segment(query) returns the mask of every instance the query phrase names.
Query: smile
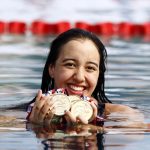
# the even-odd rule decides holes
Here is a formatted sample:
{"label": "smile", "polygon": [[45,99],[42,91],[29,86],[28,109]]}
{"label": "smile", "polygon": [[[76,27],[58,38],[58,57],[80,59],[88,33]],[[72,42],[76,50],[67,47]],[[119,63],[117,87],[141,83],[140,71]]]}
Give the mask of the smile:
{"label": "smile", "polygon": [[77,91],[83,91],[84,89],[84,87],[72,85],[68,86],[70,87],[70,89]]}

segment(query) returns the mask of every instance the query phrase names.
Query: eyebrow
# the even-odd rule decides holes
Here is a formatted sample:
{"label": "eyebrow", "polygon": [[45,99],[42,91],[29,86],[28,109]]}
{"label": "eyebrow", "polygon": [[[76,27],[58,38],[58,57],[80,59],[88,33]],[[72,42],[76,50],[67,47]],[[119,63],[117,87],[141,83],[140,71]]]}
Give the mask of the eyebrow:
{"label": "eyebrow", "polygon": [[[72,61],[77,61],[74,59],[70,58],[66,58],[61,62]],[[98,66],[98,64],[94,62],[90,61],[88,61],[88,64],[92,64],[96,66],[97,68]]]}
{"label": "eyebrow", "polygon": [[98,66],[98,64],[94,62],[89,61],[88,63],[95,65],[97,68]]}

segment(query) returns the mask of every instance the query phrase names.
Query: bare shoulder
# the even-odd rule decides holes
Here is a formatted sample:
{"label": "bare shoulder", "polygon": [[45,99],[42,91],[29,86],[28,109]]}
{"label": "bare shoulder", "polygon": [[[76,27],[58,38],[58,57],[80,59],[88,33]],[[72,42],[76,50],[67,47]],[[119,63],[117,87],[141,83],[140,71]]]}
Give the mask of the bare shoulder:
{"label": "bare shoulder", "polygon": [[113,104],[107,103],[105,105],[105,111],[106,115],[116,112],[125,113],[123,112],[127,113],[131,113],[129,114],[134,113],[140,112],[136,109],[134,109],[126,105],[117,104]]}
{"label": "bare shoulder", "polygon": [[122,127],[133,127],[140,128],[138,127],[142,128],[145,127],[144,120],[144,115],[140,110],[132,108],[126,105],[117,104],[113,104],[107,103],[105,105],[105,115],[109,121],[109,119],[112,120],[116,120],[114,121],[121,124],[118,124]]}

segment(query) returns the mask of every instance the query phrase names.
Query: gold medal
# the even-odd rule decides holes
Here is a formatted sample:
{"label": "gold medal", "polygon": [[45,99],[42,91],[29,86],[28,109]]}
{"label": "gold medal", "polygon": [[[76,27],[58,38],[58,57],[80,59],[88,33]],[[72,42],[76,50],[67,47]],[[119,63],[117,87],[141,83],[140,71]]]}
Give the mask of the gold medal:
{"label": "gold medal", "polygon": [[92,117],[93,113],[93,111],[92,107],[88,101],[80,100],[78,101],[72,104],[74,105],[71,106],[71,110],[72,114],[76,115],[74,116],[82,115],[83,116],[88,120]]}
{"label": "gold medal", "polygon": [[57,95],[54,94],[51,99],[52,102],[53,100],[55,107],[55,115],[60,116],[64,115],[65,111],[69,111],[70,107],[70,101],[67,95],[63,94],[55,94]]}
{"label": "gold medal", "polygon": [[75,95],[69,95],[68,97],[70,101],[71,105],[72,106],[75,102],[80,101],[81,101],[81,98],[79,96]]}
{"label": "gold medal", "polygon": [[52,96],[51,101],[54,103],[55,111],[53,119],[57,117],[54,116],[63,116],[65,113],[65,111],[71,111],[71,113],[75,116],[82,115],[88,120],[92,117],[93,113],[93,110],[89,102],[86,100],[81,99],[81,97],[77,95],[70,95],[68,96],[62,93],[56,93],[55,95],[55,93],[50,96]]}

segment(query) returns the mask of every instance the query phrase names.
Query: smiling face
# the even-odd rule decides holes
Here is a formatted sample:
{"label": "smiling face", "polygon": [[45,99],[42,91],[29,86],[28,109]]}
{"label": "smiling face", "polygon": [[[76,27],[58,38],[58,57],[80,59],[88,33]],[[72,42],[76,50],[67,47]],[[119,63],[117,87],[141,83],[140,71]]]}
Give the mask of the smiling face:
{"label": "smiling face", "polygon": [[76,39],[68,42],[64,45],[61,48],[61,50],[58,58],[56,61],[55,65],[49,67],[49,73],[52,78],[54,78],[54,82],[55,88],[63,88],[67,89],[68,93],[72,95],[81,95],[83,94],[87,96],[91,96],[96,86],[99,74],[99,66],[100,58],[99,53],[97,48],[92,41],[91,41],[87,39]]}

